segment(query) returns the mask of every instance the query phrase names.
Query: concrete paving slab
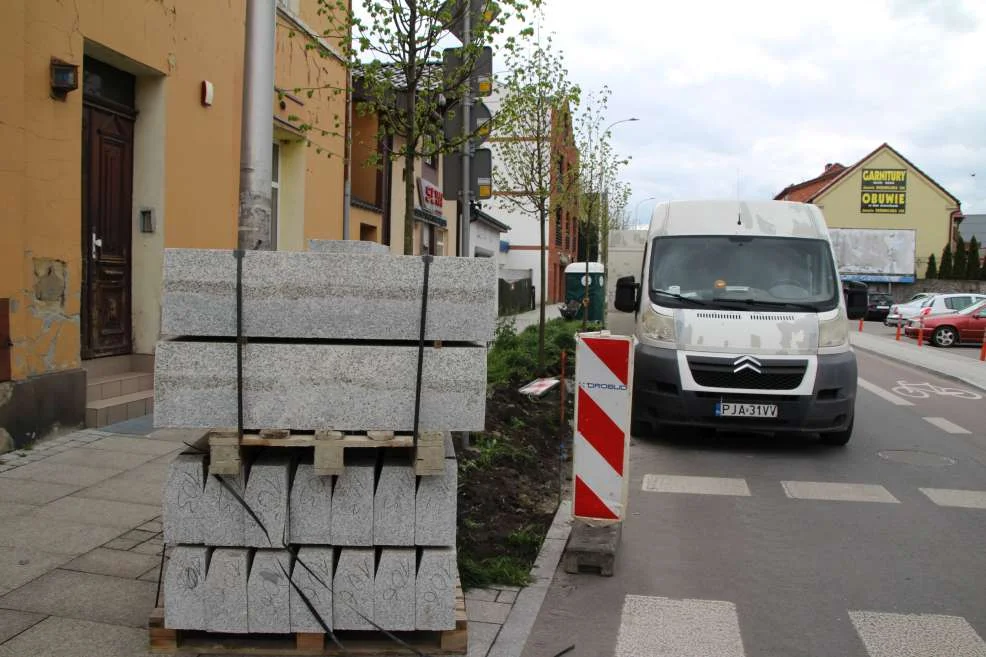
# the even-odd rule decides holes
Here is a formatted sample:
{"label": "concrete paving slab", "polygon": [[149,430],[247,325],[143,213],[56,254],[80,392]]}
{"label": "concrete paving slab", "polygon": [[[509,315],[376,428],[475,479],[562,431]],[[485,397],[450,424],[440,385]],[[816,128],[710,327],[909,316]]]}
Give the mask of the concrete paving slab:
{"label": "concrete paving slab", "polygon": [[14,548],[0,547],[0,595],[4,595],[33,580],[51,571],[72,558],[70,555],[42,552],[34,548]]}
{"label": "concrete paving slab", "polygon": [[159,557],[164,543],[159,539],[152,539],[133,548],[131,551],[141,554]]}
{"label": "concrete paving slab", "polygon": [[138,577],[150,569],[159,567],[159,559],[151,555],[146,555],[134,552],[115,550],[101,547],[93,550],[65,564],[61,568],[68,570],[133,579]]}
{"label": "concrete paving slab", "polygon": [[49,463],[45,461],[31,463],[0,474],[0,478],[39,481],[83,487],[94,485],[121,473],[123,469],[103,468],[95,468],[82,465]]}
{"label": "concrete paving slab", "polygon": [[0,646],[0,657],[88,657],[144,657],[147,653],[147,630],[67,618],[49,617]]}
{"label": "concrete paving slab", "polygon": [[37,506],[17,503],[0,502],[0,519],[12,517],[24,514],[37,509]]}
{"label": "concrete paving slab", "polygon": [[502,625],[469,620],[468,627],[468,640],[467,657],[486,657]]}
{"label": "concrete paving slab", "polygon": [[102,547],[112,550],[125,551],[129,551],[141,543],[138,541],[119,537],[104,544]]}
{"label": "concrete paving slab", "polygon": [[0,546],[33,549],[43,546],[50,552],[60,554],[78,555],[89,551],[118,536],[121,532],[121,528],[88,525],[64,521],[53,522],[51,518],[40,516],[36,512],[7,519],[4,523],[3,531],[0,531]]}
{"label": "concrete paving slab", "polygon": [[[346,430],[381,428],[406,431],[413,429],[417,347],[405,346],[275,343],[250,343],[243,349],[244,426],[255,428],[280,427],[302,430],[330,427]],[[155,361],[155,422],[157,426],[184,427],[237,426],[236,345],[231,343],[158,342]],[[448,347],[424,350],[420,422],[420,430],[483,430],[485,426],[486,350],[481,347]]]}
{"label": "concrete paving slab", "polygon": [[161,456],[176,451],[176,446],[167,441],[153,440],[127,436],[108,436],[89,444],[89,448],[128,452]]}
{"label": "concrete paving slab", "polygon": [[84,524],[126,529],[140,524],[160,514],[160,507],[116,501],[67,496],[37,509],[37,515],[56,521],[62,520]]}
{"label": "concrete paving slab", "polygon": [[[424,267],[421,257],[385,254],[321,253],[281,251],[248,251],[242,267],[243,329],[246,336],[278,338],[396,340],[418,339]],[[230,251],[195,249],[166,249],[162,288],[162,334],[176,336],[235,336],[236,262]],[[429,278],[427,340],[488,342],[493,336],[496,319],[496,263],[484,258],[434,258]]]}
{"label": "concrete paving slab", "polygon": [[134,468],[156,457],[152,454],[112,451],[104,449],[98,449],[86,446],[80,446],[79,448],[67,450],[53,455],[47,458],[46,462],[50,464],[63,463],[100,468],[110,468],[122,470]]}
{"label": "concrete paving slab", "polygon": [[165,428],[155,430],[147,436],[147,439],[165,441],[175,443],[183,447],[194,444],[206,435],[207,430],[203,429],[173,429]]}
{"label": "concrete paving slab", "polygon": [[17,611],[0,609],[0,644],[1,644],[44,619],[45,615]]}
{"label": "concrete paving slab", "polygon": [[156,588],[152,583],[107,576],[63,570],[55,570],[0,598],[0,607],[139,628],[146,627],[149,612],[153,607]]}
{"label": "concrete paving slab", "polygon": [[134,469],[126,471],[112,478],[78,491],[74,496],[95,499],[105,499],[125,502],[135,500],[140,500],[147,504],[161,504],[167,472],[167,465],[161,464],[148,463]]}
{"label": "concrete paving slab", "polygon": [[495,589],[479,588],[465,590],[464,596],[467,602],[471,600],[492,602],[496,601],[500,591]]}
{"label": "concrete paving slab", "polygon": [[0,478],[0,500],[11,503],[18,503],[34,505],[42,505],[80,490],[83,486],[77,485],[56,484],[49,482]]}
{"label": "concrete paving slab", "polygon": [[506,621],[511,609],[511,605],[504,603],[473,600],[466,599],[466,605],[467,615],[470,620],[475,619],[481,622],[502,624]]}

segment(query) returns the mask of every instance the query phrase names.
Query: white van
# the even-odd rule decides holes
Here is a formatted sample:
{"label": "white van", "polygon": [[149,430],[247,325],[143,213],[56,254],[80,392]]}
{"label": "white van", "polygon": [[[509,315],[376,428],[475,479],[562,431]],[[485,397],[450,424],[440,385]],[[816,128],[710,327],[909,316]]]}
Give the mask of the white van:
{"label": "white van", "polygon": [[852,435],[857,384],[857,363],[849,342],[847,318],[866,314],[866,294],[852,294],[848,311],[822,212],[814,205],[774,201],[698,201],[663,203],[654,208],[638,285],[632,276],[618,279],[615,303],[617,310],[635,313],[636,352],[634,370],[633,429],[638,436],[663,425],[774,432],[819,433],[826,444],[845,445]]}

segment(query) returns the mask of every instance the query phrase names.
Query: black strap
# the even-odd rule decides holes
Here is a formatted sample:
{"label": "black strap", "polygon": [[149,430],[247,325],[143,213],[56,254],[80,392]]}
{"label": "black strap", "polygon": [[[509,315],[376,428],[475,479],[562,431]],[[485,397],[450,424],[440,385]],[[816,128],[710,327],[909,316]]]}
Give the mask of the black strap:
{"label": "black strap", "polygon": [[430,266],[433,258],[430,254],[424,254],[422,258],[424,265],[423,283],[420,326],[417,367],[415,398],[413,432],[413,444],[416,449],[418,444],[422,379],[423,357],[425,340]]}
{"label": "black strap", "polygon": [[237,422],[238,434],[242,438],[244,429],[243,420],[243,349],[246,339],[243,335],[242,328],[243,303],[242,292],[242,278],[244,250],[236,248],[233,252],[236,263],[236,335],[237,373],[236,377],[237,391]]}

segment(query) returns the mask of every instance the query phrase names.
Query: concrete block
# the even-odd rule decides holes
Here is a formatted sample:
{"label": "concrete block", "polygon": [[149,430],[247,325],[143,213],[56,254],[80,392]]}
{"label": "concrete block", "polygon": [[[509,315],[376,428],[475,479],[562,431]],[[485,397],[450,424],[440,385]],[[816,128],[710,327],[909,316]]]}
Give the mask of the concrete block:
{"label": "concrete block", "polygon": [[205,593],[208,568],[209,548],[201,546],[178,546],[173,549],[165,570],[163,587],[164,591],[165,627],[175,629],[187,629],[200,630],[206,628],[205,611],[206,597]]}
{"label": "concrete block", "polygon": [[291,544],[327,545],[331,543],[331,520],[333,477],[316,475],[311,457],[297,464],[291,490],[289,509],[290,513],[289,526]]}
{"label": "concrete block", "polygon": [[[405,432],[413,429],[417,347],[401,346],[277,343],[250,343],[243,348],[244,424],[247,428],[286,427],[297,430],[316,430],[331,427],[342,430],[385,428]],[[233,426],[237,424],[236,345],[231,343],[179,342],[158,342],[155,363],[155,426],[200,427]],[[476,431],[485,429],[486,349],[461,346],[424,349],[420,430]]]}
{"label": "concrete block", "polygon": [[348,450],[346,457],[346,462],[342,475],[337,477],[332,497],[331,528],[331,544],[337,546],[372,546],[374,538],[374,483],[375,477],[376,449],[368,453],[357,450]]}
{"label": "concrete block", "polygon": [[220,548],[214,550],[210,560],[205,587],[205,604],[206,630],[211,632],[248,633],[249,629],[248,616],[248,582],[250,555],[250,549]]}
{"label": "concrete block", "polygon": [[377,482],[373,505],[373,537],[372,544],[376,546],[413,546],[415,535],[415,511],[416,479],[413,468],[407,455],[395,450],[389,450],[385,455],[382,468]]}
{"label": "concrete block", "polygon": [[306,547],[299,548],[291,576],[295,586],[291,587],[290,602],[291,632],[324,632],[324,627],[316,619],[298,591],[299,589],[329,629],[333,629],[333,598],[332,587],[334,550],[330,547]]}
{"label": "concrete block", "polygon": [[374,561],[375,551],[371,548],[353,548],[342,550],[337,564],[333,581],[334,600],[333,605],[333,618],[334,628],[340,630],[370,630],[374,629],[370,620],[374,619],[375,575]]}
{"label": "concrete block", "polygon": [[251,466],[248,475],[244,499],[267,530],[267,534],[248,512],[244,517],[244,545],[252,547],[284,547],[287,532],[289,484],[291,463],[290,454],[283,450],[270,450],[261,455]]}
{"label": "concrete block", "polygon": [[417,489],[415,515],[415,544],[421,546],[456,546],[457,476],[457,462],[453,459],[445,459],[445,475],[427,476],[421,477]]}
{"label": "concrete block", "polygon": [[415,601],[416,551],[412,549],[393,549],[385,548],[381,552],[375,575],[374,592],[374,621],[382,628],[394,631],[415,631]]}
{"label": "concrete block", "polygon": [[241,469],[240,474],[235,476],[221,475],[207,477],[201,506],[202,514],[202,528],[203,540],[206,545],[226,547],[236,547],[244,545],[245,519],[245,511],[240,501],[220,482],[219,476],[242,497],[245,493],[246,473]]}
{"label": "concrete block", "polygon": [[291,633],[290,608],[290,592],[291,554],[286,550],[261,550],[254,551],[248,582],[247,598],[248,606],[248,624],[250,633]]}
{"label": "concrete block", "polygon": [[[424,267],[422,257],[375,253],[247,251],[243,263],[243,332],[250,337],[392,340],[418,339]],[[173,336],[235,336],[236,262],[230,250],[166,249],[162,285],[162,334]],[[485,342],[492,340],[497,316],[497,274],[494,259],[445,257],[433,259],[430,272],[426,340]]]}
{"label": "concrete block", "polygon": [[200,544],[204,542],[202,527],[202,505],[206,480],[205,454],[179,454],[169,466],[168,475],[163,494],[163,520],[164,542],[170,545],[185,544]]}
{"label": "concrete block", "polygon": [[455,628],[455,584],[457,577],[456,553],[454,548],[427,548],[422,551],[416,576],[416,629],[423,630],[443,631]]}
{"label": "concrete block", "polygon": [[309,239],[309,251],[320,253],[338,253],[361,254],[377,253],[380,254],[389,254],[390,250],[388,246],[374,242],[354,240],[333,240]]}

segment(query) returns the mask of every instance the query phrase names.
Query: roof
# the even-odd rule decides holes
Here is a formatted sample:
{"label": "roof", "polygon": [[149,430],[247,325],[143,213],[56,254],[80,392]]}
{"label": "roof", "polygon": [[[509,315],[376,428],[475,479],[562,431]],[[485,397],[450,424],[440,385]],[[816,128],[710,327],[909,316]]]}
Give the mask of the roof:
{"label": "roof", "polygon": [[[576,262],[568,265],[565,269],[565,273],[580,273],[585,274],[587,263],[583,262]],[[597,262],[588,262],[588,270],[590,274],[595,273],[604,273],[604,265]]]}
{"label": "roof", "polygon": [[[895,149],[885,142],[851,166],[842,170],[839,174],[826,180],[823,185],[813,188],[809,196],[802,199],[787,198],[786,200],[800,200],[806,203],[813,203],[821,196],[850,175],[864,163],[873,157],[882,150],[887,149],[896,156],[949,199],[955,203],[956,207],[960,206],[960,201],[934,180]],[[778,201],[787,191],[793,187],[808,186],[822,177],[793,186],[789,186],[776,197]]]}
{"label": "roof", "polygon": [[424,222],[436,225],[440,227],[447,227],[447,221],[444,217],[430,213],[420,208],[414,207],[414,217]]}
{"label": "roof", "polygon": [[471,217],[472,221],[483,221],[501,233],[507,232],[511,230],[510,226],[506,225],[487,213],[473,206]]}
{"label": "roof", "polygon": [[664,202],[655,206],[652,223],[648,233],[649,238],[660,236],[719,235],[731,235],[735,234],[790,237],[812,239],[828,239],[828,232],[820,210],[816,206],[798,202],[757,200],[751,201],[716,200],[712,201],[680,201]]}
{"label": "roof", "polygon": [[839,163],[830,163],[825,166],[823,173],[818,177],[799,183],[790,185],[773,198],[776,200],[797,201],[804,202],[808,200],[818,191],[824,187],[834,178],[846,170],[845,166]]}

